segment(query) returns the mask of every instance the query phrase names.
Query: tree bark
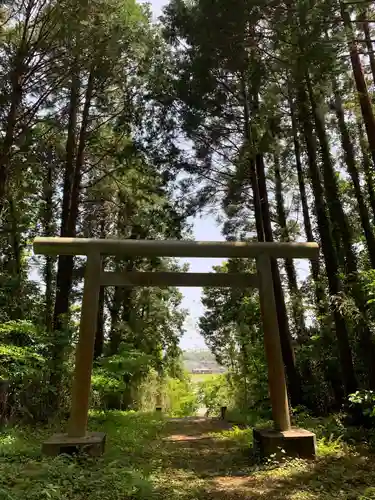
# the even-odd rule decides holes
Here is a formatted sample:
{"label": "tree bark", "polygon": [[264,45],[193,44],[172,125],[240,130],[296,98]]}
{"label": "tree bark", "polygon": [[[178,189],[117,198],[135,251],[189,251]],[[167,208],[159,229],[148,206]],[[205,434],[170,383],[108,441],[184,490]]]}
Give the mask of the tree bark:
{"label": "tree bark", "polygon": [[340,1],[341,10],[341,14],[347,33],[348,45],[352,67],[362,115],[364,122],[373,163],[375,168],[375,118],[365,79],[356,42],[355,39],[349,14]]}
{"label": "tree bark", "polygon": [[350,177],[352,181],[353,187],[357,202],[362,226],[366,241],[369,256],[372,268],[375,268],[375,237],[373,232],[367,207],[361,189],[359,175],[356,164],[354,149],[345,120],[341,97],[334,81],[335,110],[340,132],[342,146],[345,156],[345,160]]}
{"label": "tree bark", "polygon": [[23,96],[23,81],[27,67],[25,61],[28,55],[27,38],[32,6],[30,1],[25,10],[25,18],[23,23],[23,27],[20,44],[16,51],[14,59],[14,66],[10,73],[10,86],[11,90],[10,101],[10,105],[6,120],[5,129],[5,133],[0,154],[0,216],[1,216],[6,198],[7,187],[9,183],[10,165],[12,147],[14,143],[14,135],[17,123],[18,115]]}
{"label": "tree bark", "polygon": [[100,288],[99,297],[98,311],[97,320],[97,325],[95,337],[94,352],[94,360],[95,360],[102,356],[103,352],[104,342],[104,314],[105,292],[105,287],[101,286]]}
{"label": "tree bark", "polygon": [[[80,79],[77,68],[78,62],[77,59],[74,63],[70,93],[68,131],[66,147],[66,159],[64,177],[62,207],[60,237],[73,236],[69,234],[69,223],[70,209],[74,172],[74,161],[76,153],[76,137],[77,119],[79,103],[80,85]],[[69,309],[70,284],[69,267],[69,261],[68,256],[59,256],[58,261],[56,283],[56,294],[53,319],[53,326],[54,330],[61,331],[63,328],[63,316]]]}
{"label": "tree bark", "polygon": [[[64,217],[64,226],[65,236],[76,237],[76,229],[78,220],[82,173],[88,123],[90,110],[94,87],[94,69],[92,69],[89,76],[85,94],[85,98],[80,129],[77,153],[74,167],[71,171],[72,162],[74,164],[75,136],[73,129],[70,137],[68,137],[67,154],[69,166],[67,169],[70,173],[73,172],[73,177],[71,187],[67,221]],[[73,256],[61,256],[63,259],[63,286],[58,287],[58,291],[56,295],[55,312],[55,329],[59,329],[60,324],[59,316],[68,314],[69,308],[69,302],[72,288],[73,276],[74,260]],[[77,109],[75,110],[74,124],[77,118]],[[60,262],[59,260],[58,273],[58,279],[60,271]],[[74,99],[80,96],[74,95]],[[78,99],[75,104],[78,106]],[[71,178],[69,177],[69,184]]]}
{"label": "tree bark", "polygon": [[[296,270],[292,259],[285,259],[284,263],[286,271],[292,307],[293,320],[298,340],[301,343],[306,336],[306,330],[303,312],[302,299],[298,287]],[[278,223],[281,230],[281,241],[289,242],[290,238],[285,211],[284,200],[282,188],[282,182],[280,170],[280,161],[276,154],[274,157],[275,185],[275,192],[277,215]]]}
{"label": "tree bark", "polygon": [[[280,274],[276,258],[271,260],[271,266],[274,286],[274,290],[282,351],[289,387],[291,401],[294,406],[302,404],[302,394],[300,377],[297,369],[288,322],[287,313],[284,294],[281,282]],[[267,190],[263,157],[261,154],[257,154],[256,159],[257,173],[258,179],[264,229],[265,241],[274,242],[272,230]]]}
{"label": "tree bark", "polygon": [[124,289],[120,287],[115,287],[112,305],[110,309],[111,323],[111,327],[109,343],[109,352],[111,356],[118,353],[122,338],[121,337],[121,332],[119,328],[120,318],[120,312],[122,304],[122,298]]}
{"label": "tree bark", "polygon": [[242,77],[241,81],[244,106],[244,138],[247,145],[246,152],[248,160],[248,170],[253,196],[253,202],[254,208],[257,238],[259,242],[264,242],[264,230],[263,225],[261,204],[260,200],[259,187],[256,169],[256,165],[251,151],[253,142],[250,123],[250,119],[249,98],[246,85],[244,81],[244,77]]}
{"label": "tree bark", "polygon": [[[105,306],[105,287],[100,287],[99,296],[99,300],[97,320],[97,327],[95,336],[94,353],[94,360],[95,360],[102,356],[104,348],[104,336],[105,332],[104,330],[105,312],[104,313]],[[100,220],[99,224],[100,230],[100,238],[105,238],[106,234],[106,226],[105,213],[104,208]],[[106,261],[105,257],[102,257],[102,270],[105,270]],[[89,233],[90,237],[93,237],[93,232]]]}
{"label": "tree bark", "polygon": [[360,313],[358,323],[358,329],[364,356],[366,360],[369,377],[370,388],[375,390],[375,345],[372,338],[372,333],[369,327],[370,322],[367,316],[367,310],[366,299],[361,288],[359,281],[357,259],[352,246],[352,236],[348,219],[343,209],[341,201],[335,172],[330,154],[329,145],[324,122],[324,118],[318,110],[309,78],[307,77],[308,88],[316,129],[320,144],[322,157],[324,185],[328,208],[331,220],[336,225],[336,229],[335,233],[339,240],[336,244],[340,247],[341,243],[344,251],[345,261],[345,276],[356,305]]}
{"label": "tree bark", "polygon": [[337,180],[332,161],[328,139],[325,127],[324,118],[316,102],[309,75],[306,79],[309,97],[317,135],[319,140],[322,162],[322,169],[324,184],[324,190],[333,231],[332,232],[335,242],[337,255],[341,257],[341,262],[344,263],[346,273],[352,272],[357,273],[357,264],[355,255],[352,246],[352,236],[347,217],[343,209],[338,188]]}
{"label": "tree bark", "polygon": [[21,237],[19,223],[19,214],[17,209],[17,205],[12,196],[8,196],[9,213],[8,217],[10,225],[9,237],[11,249],[10,264],[9,269],[13,280],[12,287],[12,301],[14,306],[11,310],[11,319],[16,320],[23,318],[22,297],[22,283],[23,273],[22,258]]}
{"label": "tree bark", "polygon": [[[294,406],[302,404],[302,393],[300,376],[297,369],[289,326],[285,301],[284,292],[282,287],[279,269],[276,259],[270,259],[273,279],[274,291],[277,313],[281,346],[282,350],[283,359],[285,366],[291,402]],[[264,241],[273,242],[273,237],[268,198],[263,155],[256,151],[255,158],[256,174],[260,208],[264,237]],[[259,110],[258,91],[258,83],[253,81],[252,98],[252,110],[256,116]],[[256,137],[251,137],[254,144],[256,144]]]}
{"label": "tree bark", "polygon": [[371,207],[373,221],[375,218],[375,190],[373,172],[371,168],[371,163],[369,158],[368,145],[365,139],[363,131],[362,125],[359,121],[357,124],[359,141],[361,150],[363,171],[365,176],[367,190],[368,192],[369,203]]}
{"label": "tree bark", "polygon": [[[292,125],[292,130],[295,155],[299,189],[301,200],[305,232],[307,241],[310,242],[314,242],[315,240],[313,233],[307,198],[305,182],[305,178],[302,166],[300,141],[298,135],[297,112],[295,104],[290,94],[289,99],[290,113]],[[313,279],[315,284],[315,289],[316,303],[318,308],[319,316],[324,317],[327,311],[327,303],[324,289],[321,283],[319,261],[318,259],[310,262]]]}
{"label": "tree bark", "polygon": [[369,23],[367,19],[367,12],[365,9],[364,12],[360,15],[359,20],[362,20],[362,26],[365,38],[366,45],[368,53],[372,75],[373,83],[375,86],[375,59],[370,28]]}
{"label": "tree bark", "polygon": [[[77,67],[74,67],[74,73],[72,79],[69,116],[69,124],[66,151],[66,167],[64,181],[63,206],[61,232],[63,236],[75,237],[79,206],[80,188],[89,115],[94,86],[94,72],[90,72],[85,94],[85,100],[82,115],[78,147],[76,155],[76,130],[79,101],[80,80]],[[56,293],[54,313],[54,331],[63,331],[64,320],[69,312],[69,305],[73,279],[73,256],[59,256],[56,284]],[[53,354],[57,370],[50,382],[57,388],[56,395],[56,400],[59,392],[60,380],[59,369],[63,359],[64,353],[60,346],[57,342]]]}
{"label": "tree bark", "polygon": [[[298,103],[299,119],[302,126],[306,147],[308,162],[309,174],[315,203],[315,207],[318,227],[327,274],[329,292],[331,297],[336,297],[342,292],[342,285],[339,278],[339,269],[337,255],[333,241],[331,223],[328,217],[322,182],[317,162],[316,146],[311,121],[311,112],[308,105],[306,91],[302,82],[298,82]],[[357,382],[353,364],[352,353],[349,340],[349,335],[345,321],[341,313],[337,307],[333,307],[333,314],[335,325],[335,331],[337,340],[340,359],[341,373],[344,384],[346,394],[354,393],[357,388]]]}
{"label": "tree bark", "polygon": [[[46,175],[44,185],[44,199],[45,207],[42,219],[43,228],[45,236],[50,237],[54,235],[53,221],[54,217],[53,196],[54,189],[53,168],[52,151],[49,149],[47,156]],[[51,256],[46,256],[45,259],[44,275],[45,285],[45,323],[47,332],[51,332],[53,324],[53,305],[54,297],[53,274],[53,268],[56,258]]]}

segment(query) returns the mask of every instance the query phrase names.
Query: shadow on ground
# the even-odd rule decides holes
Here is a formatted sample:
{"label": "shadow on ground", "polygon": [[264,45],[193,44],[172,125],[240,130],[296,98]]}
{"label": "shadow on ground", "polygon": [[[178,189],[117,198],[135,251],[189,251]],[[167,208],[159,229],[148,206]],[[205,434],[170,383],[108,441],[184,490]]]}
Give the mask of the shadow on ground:
{"label": "shadow on ground", "polygon": [[223,431],[229,431],[233,427],[225,421],[202,418],[190,418],[168,422],[163,439],[164,456],[163,465],[167,468],[193,473],[200,478],[214,477],[224,474],[230,474],[237,475],[246,474],[254,463],[250,449],[241,448],[235,440],[222,438]]}
{"label": "shadow on ground", "polygon": [[[161,475],[158,480],[157,495],[165,499],[202,500],[206,499],[219,500],[259,499],[322,500],[334,499],[351,500],[368,500],[375,499],[375,495],[371,487],[375,486],[374,457],[364,453],[360,454],[353,450],[324,456],[314,461],[295,460],[284,464],[259,464],[250,449],[250,437],[248,443],[238,439],[242,433],[230,432],[231,427],[227,422],[202,418],[171,419],[166,426],[159,446],[160,456],[159,462]],[[245,437],[250,436],[250,431],[244,430]]]}

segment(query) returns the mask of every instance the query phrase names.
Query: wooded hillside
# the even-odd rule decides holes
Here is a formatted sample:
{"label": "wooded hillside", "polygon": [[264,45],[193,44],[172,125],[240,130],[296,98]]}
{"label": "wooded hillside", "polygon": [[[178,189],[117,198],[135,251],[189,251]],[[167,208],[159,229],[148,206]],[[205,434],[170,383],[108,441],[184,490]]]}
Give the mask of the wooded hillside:
{"label": "wooded hillside", "polygon": [[208,370],[214,373],[218,373],[224,369],[217,362],[212,352],[208,350],[202,349],[194,349],[190,350],[185,350],[182,355],[184,367],[190,374],[195,370]]}

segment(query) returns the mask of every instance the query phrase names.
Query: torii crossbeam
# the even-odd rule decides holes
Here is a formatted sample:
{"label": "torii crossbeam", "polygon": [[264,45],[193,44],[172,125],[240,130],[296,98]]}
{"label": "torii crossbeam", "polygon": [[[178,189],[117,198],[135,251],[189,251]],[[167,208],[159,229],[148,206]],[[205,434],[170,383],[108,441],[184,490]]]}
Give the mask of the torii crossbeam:
{"label": "torii crossbeam", "polygon": [[[268,381],[275,430],[254,431],[255,442],[267,454],[273,453],[278,447],[282,447],[288,454],[295,454],[303,456],[315,456],[315,436],[307,431],[291,429],[287,390],[279,334],[270,258],[296,258],[313,260],[318,258],[319,248],[316,243],[216,242],[206,242],[171,240],[135,240],[68,238],[51,237],[53,238],[36,238],[33,246],[35,254],[52,255],[87,255],[80,325],[79,340],[76,351],[76,361],[72,392],[71,411],[67,433],[55,436],[45,443],[43,448],[46,453],[56,454],[70,448],[83,448],[94,455],[104,451],[104,436],[87,432],[87,425],[99,292],[101,286],[123,286],[162,287],[169,286],[259,288],[261,312],[268,371]],[[101,255],[157,257],[256,258],[257,274],[241,273],[189,273],[167,272],[106,272],[102,270]]]}

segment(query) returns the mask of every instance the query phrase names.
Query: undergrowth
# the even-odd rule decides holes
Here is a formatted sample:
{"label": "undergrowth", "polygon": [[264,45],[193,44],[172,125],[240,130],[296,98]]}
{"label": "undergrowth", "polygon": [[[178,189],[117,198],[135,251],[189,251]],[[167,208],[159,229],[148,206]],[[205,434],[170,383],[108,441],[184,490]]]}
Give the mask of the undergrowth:
{"label": "undergrowth", "polygon": [[80,499],[103,500],[150,498],[152,488],[150,478],[151,473],[150,458],[152,444],[160,432],[163,425],[162,420],[156,414],[144,414],[132,412],[114,412],[104,413],[96,412],[91,415],[90,424],[91,430],[101,430],[107,433],[108,441],[105,455],[101,458],[97,458],[61,456],[54,458],[41,456],[41,441],[60,429],[48,427],[40,428],[14,428],[3,430],[0,435],[0,500],[76,500]]}
{"label": "undergrowth", "polygon": [[[342,416],[338,415],[319,420],[303,413],[295,416],[294,423],[314,431],[317,435],[318,455],[316,461],[294,460],[277,461],[272,457],[263,463],[251,452],[252,436],[252,425],[233,425],[231,429],[214,419],[205,429],[198,423],[180,421],[169,423],[156,413],[114,412],[91,412],[89,429],[107,432],[107,447],[103,457],[97,458],[60,456],[55,458],[41,456],[41,442],[52,433],[61,429],[61,425],[37,428],[15,427],[4,429],[0,432],[0,500],[209,500],[231,500],[264,498],[298,500],[375,500],[375,473],[373,469],[372,432],[344,426]],[[268,425],[269,421],[257,419],[257,424]],[[255,414],[247,417],[248,422],[256,420]]]}

